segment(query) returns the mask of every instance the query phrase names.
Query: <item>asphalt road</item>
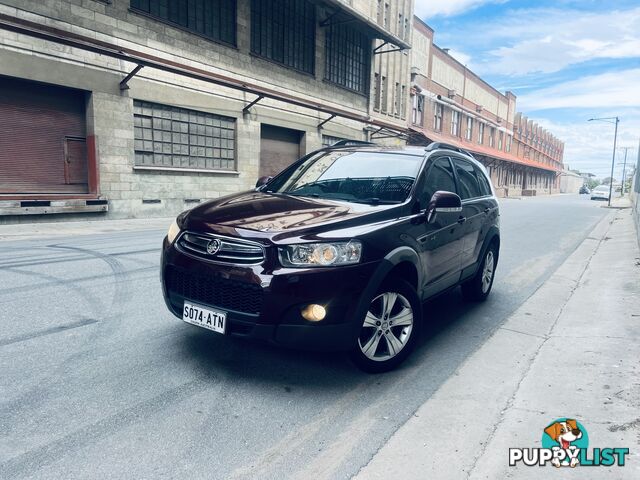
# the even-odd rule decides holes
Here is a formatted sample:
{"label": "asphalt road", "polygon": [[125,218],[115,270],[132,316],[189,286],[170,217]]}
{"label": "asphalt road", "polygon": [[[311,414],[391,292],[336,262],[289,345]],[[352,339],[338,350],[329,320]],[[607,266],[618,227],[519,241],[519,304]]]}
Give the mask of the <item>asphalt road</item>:
{"label": "asphalt road", "polygon": [[[154,230],[0,242],[0,478],[101,478],[187,478],[191,479],[244,478],[349,478],[365,465],[396,429],[405,422],[460,365],[542,283],[579,244],[606,212],[599,203],[576,195],[501,201],[502,249],[494,289],[488,301],[480,305],[465,304],[457,290],[425,305],[427,330],[417,350],[399,371],[373,377],[357,370],[341,355],[288,351],[234,340],[185,324],[168,313],[162,299],[158,279],[159,246],[165,231]],[[442,433],[426,431],[428,439]]]}

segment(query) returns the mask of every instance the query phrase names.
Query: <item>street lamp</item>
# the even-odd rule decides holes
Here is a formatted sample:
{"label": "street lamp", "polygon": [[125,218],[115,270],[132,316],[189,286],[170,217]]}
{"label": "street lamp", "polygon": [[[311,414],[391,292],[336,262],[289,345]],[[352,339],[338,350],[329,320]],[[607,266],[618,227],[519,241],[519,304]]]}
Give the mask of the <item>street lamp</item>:
{"label": "street lamp", "polygon": [[601,121],[609,123],[615,123],[615,127],[614,140],[612,162],[611,167],[610,184],[609,193],[608,206],[611,206],[612,189],[614,169],[616,148],[617,138],[618,125],[619,121],[619,117],[614,117],[592,118],[587,121]]}

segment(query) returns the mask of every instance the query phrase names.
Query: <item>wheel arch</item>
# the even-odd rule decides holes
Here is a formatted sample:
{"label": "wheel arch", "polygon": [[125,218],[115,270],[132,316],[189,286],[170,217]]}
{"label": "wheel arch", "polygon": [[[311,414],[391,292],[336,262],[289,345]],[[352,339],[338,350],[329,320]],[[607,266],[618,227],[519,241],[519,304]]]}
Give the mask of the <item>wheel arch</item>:
{"label": "wheel arch", "polygon": [[422,274],[420,261],[417,252],[408,246],[401,246],[388,253],[383,259],[371,277],[366,287],[361,295],[357,306],[354,312],[354,323],[354,335],[358,332],[361,326],[358,320],[364,317],[369,306],[369,302],[387,279],[392,275],[407,275],[408,277],[403,277],[413,285],[420,296],[419,287],[422,283]]}

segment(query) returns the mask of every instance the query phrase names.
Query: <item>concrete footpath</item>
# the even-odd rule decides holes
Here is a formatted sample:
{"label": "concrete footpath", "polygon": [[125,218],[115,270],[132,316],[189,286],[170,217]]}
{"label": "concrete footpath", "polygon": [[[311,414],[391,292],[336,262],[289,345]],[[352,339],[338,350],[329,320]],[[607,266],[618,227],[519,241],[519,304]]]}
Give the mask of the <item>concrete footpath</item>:
{"label": "concrete footpath", "polygon": [[[613,209],[544,285],[522,305],[390,439],[358,474],[356,479],[479,479],[528,478],[640,479],[640,255],[631,209]],[[576,419],[588,431],[589,448],[626,447],[630,451],[624,467],[599,467],[579,466],[575,469],[518,465],[511,468],[508,463],[509,448],[540,448],[544,428],[555,420],[564,417]]]}

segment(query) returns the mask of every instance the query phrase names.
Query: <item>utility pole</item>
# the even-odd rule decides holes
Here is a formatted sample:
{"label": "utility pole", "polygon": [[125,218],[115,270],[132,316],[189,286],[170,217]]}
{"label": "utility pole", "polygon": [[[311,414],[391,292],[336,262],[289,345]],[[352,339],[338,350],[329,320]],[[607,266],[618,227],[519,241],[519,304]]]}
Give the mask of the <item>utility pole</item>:
{"label": "utility pole", "polygon": [[587,121],[603,121],[609,123],[614,123],[615,125],[613,151],[611,166],[611,172],[609,188],[609,193],[608,206],[611,207],[611,199],[613,192],[612,188],[613,183],[613,179],[615,160],[617,141],[618,125],[620,121],[619,117],[614,117],[592,118]]}
{"label": "utility pole", "polygon": [[627,152],[633,148],[631,147],[623,147],[620,149],[624,150],[624,159],[623,168],[622,179],[621,196],[624,196],[625,191],[626,169]]}

